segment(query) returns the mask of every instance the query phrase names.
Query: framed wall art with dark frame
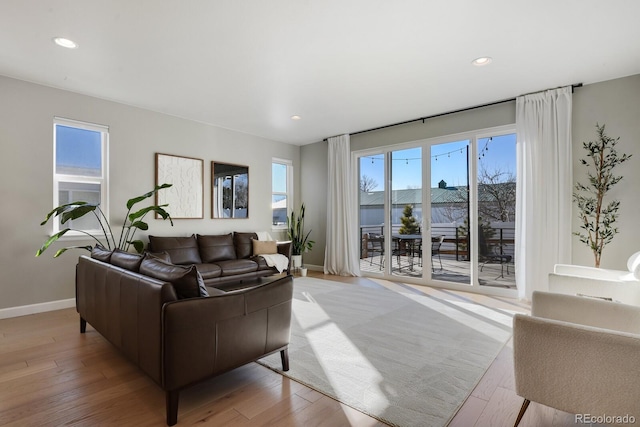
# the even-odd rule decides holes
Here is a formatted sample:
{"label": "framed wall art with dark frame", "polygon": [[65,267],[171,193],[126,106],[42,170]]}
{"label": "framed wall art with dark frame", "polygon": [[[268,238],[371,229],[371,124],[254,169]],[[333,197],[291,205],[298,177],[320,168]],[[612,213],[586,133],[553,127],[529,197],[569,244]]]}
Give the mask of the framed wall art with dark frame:
{"label": "framed wall art with dark frame", "polygon": [[203,197],[204,191],[204,161],[200,159],[161,153],[156,153],[156,163],[155,167],[156,185],[168,183],[173,186],[156,194],[156,205],[168,204],[167,210],[171,215],[172,219],[204,219],[204,201]]}
{"label": "framed wall art with dark frame", "polygon": [[249,170],[248,166],[217,162],[212,160],[211,164],[212,196],[212,218],[216,219],[221,218],[248,218],[249,214]]}

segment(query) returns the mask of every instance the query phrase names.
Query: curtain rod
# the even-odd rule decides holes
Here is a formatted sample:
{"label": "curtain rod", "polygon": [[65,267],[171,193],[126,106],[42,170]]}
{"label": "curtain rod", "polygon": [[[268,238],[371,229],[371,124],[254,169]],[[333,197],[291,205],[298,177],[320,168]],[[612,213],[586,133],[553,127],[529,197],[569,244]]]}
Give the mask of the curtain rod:
{"label": "curtain rod", "polygon": [[[509,102],[515,101],[516,97],[502,100],[484,104],[452,111],[437,114],[418,118],[396,123],[350,133],[350,135],[353,135],[370,132],[415,122],[420,121],[424,122],[430,119],[443,116],[472,110],[480,108],[487,107],[504,103]],[[583,86],[583,83],[571,84],[572,94],[575,89]],[[521,96],[529,95],[538,92],[532,92]],[[322,141],[328,141],[328,138],[326,138]]]}

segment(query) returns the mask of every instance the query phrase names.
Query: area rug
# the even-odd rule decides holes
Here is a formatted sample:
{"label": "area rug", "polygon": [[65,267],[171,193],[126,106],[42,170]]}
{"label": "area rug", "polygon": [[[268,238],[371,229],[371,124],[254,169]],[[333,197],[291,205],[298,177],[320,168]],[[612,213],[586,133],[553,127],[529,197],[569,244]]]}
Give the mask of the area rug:
{"label": "area rug", "polygon": [[[392,290],[379,286],[366,287],[304,277],[295,279],[291,341],[289,349],[290,370],[283,374],[341,402],[394,426],[445,426],[455,414],[511,335],[511,314],[474,303],[452,293],[442,292],[442,296],[430,296],[407,286],[398,285]],[[263,365],[281,373],[279,353],[260,360]]]}

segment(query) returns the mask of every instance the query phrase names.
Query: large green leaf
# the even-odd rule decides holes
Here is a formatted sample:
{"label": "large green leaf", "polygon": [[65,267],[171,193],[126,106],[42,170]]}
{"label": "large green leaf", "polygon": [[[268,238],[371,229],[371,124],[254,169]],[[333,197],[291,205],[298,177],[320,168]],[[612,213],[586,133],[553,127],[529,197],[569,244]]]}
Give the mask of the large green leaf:
{"label": "large green leaf", "polygon": [[165,204],[165,205],[157,206],[156,206],[154,210],[159,216],[163,218],[163,220],[169,219],[170,222],[173,227],[173,224],[172,219],[170,215],[167,211],[162,208],[169,205]]}
{"label": "large green leaf", "polygon": [[56,241],[62,236],[71,230],[72,229],[64,229],[57,233],[49,237],[49,238],[36,253],[36,257],[40,256],[50,245]]}
{"label": "large green leaf", "polygon": [[148,198],[152,196],[160,190],[165,188],[169,188],[173,185],[171,184],[164,183],[164,184],[157,186],[153,190],[142,195],[128,200],[127,205],[127,209],[131,209],[133,205]]}
{"label": "large green leaf", "polygon": [[132,241],[128,241],[127,243],[132,244],[137,252],[140,253],[142,253],[144,249],[144,243],[140,240],[136,240]]}
{"label": "large green leaf", "polygon": [[54,254],[54,258],[56,258],[58,257],[69,249],[84,249],[88,251],[90,251],[92,250],[92,246],[88,245],[86,246],[77,246],[67,247],[60,249]]}
{"label": "large green leaf", "polygon": [[172,226],[173,223],[169,213],[162,208],[169,205],[165,205],[157,206],[155,205],[146,207],[140,210],[133,213],[129,214],[129,220],[133,223],[139,218],[143,217],[145,215],[150,212],[155,212],[164,219],[169,219]]}
{"label": "large green leaf", "polygon": [[149,228],[148,224],[142,221],[135,221],[137,222],[133,222],[130,226],[132,228],[137,228],[145,231],[149,229]]}
{"label": "large green leaf", "polygon": [[95,211],[99,204],[91,204],[87,203],[85,204],[79,205],[71,209],[64,212],[61,217],[61,223],[63,224],[70,220],[78,219],[78,218],[82,217],[88,213]]}
{"label": "large green leaf", "polygon": [[57,216],[69,210],[73,210],[76,206],[83,205],[87,204],[87,202],[81,201],[76,201],[78,202],[74,202],[66,204],[61,205],[55,208],[47,214],[45,220],[39,225],[45,225],[52,216]]}

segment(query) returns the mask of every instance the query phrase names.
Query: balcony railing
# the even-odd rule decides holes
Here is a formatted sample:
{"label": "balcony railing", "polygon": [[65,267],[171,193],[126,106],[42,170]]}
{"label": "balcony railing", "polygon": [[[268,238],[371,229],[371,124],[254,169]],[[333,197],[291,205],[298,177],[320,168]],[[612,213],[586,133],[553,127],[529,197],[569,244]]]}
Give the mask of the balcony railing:
{"label": "balcony railing", "polygon": [[[434,224],[431,228],[431,236],[434,238],[445,235],[440,251],[443,254],[448,254],[455,255],[456,261],[469,261],[469,254],[467,249],[468,241],[468,235],[461,230],[460,226],[444,225]],[[515,229],[513,226],[501,226],[498,224],[494,224],[485,231],[485,239],[487,246],[496,253],[502,255],[509,255],[514,256]],[[361,258],[366,258],[368,254],[365,234],[370,233],[376,235],[384,235],[384,226],[378,225],[360,226],[361,246]],[[397,234],[401,226],[399,223],[392,226],[392,234]]]}

